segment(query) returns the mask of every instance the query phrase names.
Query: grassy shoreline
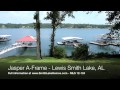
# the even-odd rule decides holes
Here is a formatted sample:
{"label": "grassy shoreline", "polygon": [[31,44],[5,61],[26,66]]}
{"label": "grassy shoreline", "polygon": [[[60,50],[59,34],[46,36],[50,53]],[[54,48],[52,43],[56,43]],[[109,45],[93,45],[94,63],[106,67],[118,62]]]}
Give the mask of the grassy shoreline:
{"label": "grassy shoreline", "polygon": [[1,58],[0,61],[0,63],[110,63],[114,64],[112,63],[120,64],[120,59],[119,61],[120,58],[102,58],[90,59],[83,61],[85,60],[74,60],[70,58],[65,58],[59,59],[51,57],[43,57],[43,59],[41,60],[37,60],[35,56],[13,56],[11,57]]}

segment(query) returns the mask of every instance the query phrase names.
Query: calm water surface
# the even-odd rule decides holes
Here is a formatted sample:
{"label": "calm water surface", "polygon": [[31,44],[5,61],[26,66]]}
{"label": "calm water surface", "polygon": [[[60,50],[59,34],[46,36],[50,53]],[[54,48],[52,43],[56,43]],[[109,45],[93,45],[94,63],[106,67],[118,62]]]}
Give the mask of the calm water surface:
{"label": "calm water surface", "polygon": [[[63,29],[57,29],[55,39],[55,45],[56,43],[56,46],[58,41],[62,41],[62,37],[72,36],[84,38],[82,39],[85,39],[81,41],[84,43],[88,43],[92,41],[98,40],[98,36],[96,35],[108,33],[110,31],[107,29],[69,29],[65,28]],[[36,33],[34,29],[17,29],[11,28],[13,29],[9,28],[11,29],[0,29],[0,35],[2,35],[7,34],[12,35],[11,38],[12,40],[8,42],[0,42],[0,49],[7,47],[8,47],[16,42],[16,40],[17,40],[27,35],[37,36],[36,35]],[[42,49],[42,55],[48,55],[49,47],[50,43],[51,29],[49,28],[45,28],[47,29],[41,29],[41,41],[42,47],[41,45]],[[34,48],[26,48],[28,49],[22,48],[18,48],[20,49],[13,50],[2,55],[0,55],[0,57],[4,57],[16,55],[28,55],[32,56],[31,55],[35,56],[36,54],[36,49]],[[115,46],[100,46],[89,44],[89,48],[91,52],[95,53],[102,52],[106,52],[110,53],[114,51],[120,51],[120,48]],[[64,47],[66,51],[67,55],[70,55],[72,50],[74,49],[70,47]]]}

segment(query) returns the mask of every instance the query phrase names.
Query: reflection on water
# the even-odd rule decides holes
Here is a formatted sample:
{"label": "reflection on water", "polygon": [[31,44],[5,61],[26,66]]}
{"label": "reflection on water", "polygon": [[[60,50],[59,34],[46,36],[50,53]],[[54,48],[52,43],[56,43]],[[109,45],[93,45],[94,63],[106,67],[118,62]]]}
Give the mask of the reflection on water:
{"label": "reflection on water", "polygon": [[10,41],[6,41],[8,42],[0,42],[0,48],[3,47],[9,46],[11,44]]}
{"label": "reflection on water", "polygon": [[18,48],[17,53],[17,55],[24,55],[24,54],[27,50],[27,48]]}
{"label": "reflection on water", "polygon": [[91,52],[96,53],[102,53],[100,52],[106,53],[110,53],[111,54],[113,52],[119,52],[120,54],[120,48],[117,46],[111,46],[113,45],[106,46],[102,46],[94,45],[90,45],[90,48]]}
{"label": "reflection on water", "polygon": [[[89,42],[94,41],[95,41],[99,38],[95,37],[100,34],[104,34],[109,32],[109,30],[107,29],[69,29],[65,28],[61,29],[57,29],[56,32],[55,40],[55,44],[56,46],[58,41],[62,41],[62,37],[68,37],[66,36],[70,37],[68,36],[75,37],[80,37],[84,39],[80,42],[88,43],[89,47],[89,49],[90,51],[95,53],[100,52],[108,52],[110,53],[114,51],[120,51],[120,48],[115,46],[100,46],[89,44]],[[9,34],[7,35],[12,35],[11,38],[11,40],[7,42],[0,42],[0,49],[3,48],[7,47],[15,43],[16,41],[17,40],[25,36],[29,35],[36,36],[36,33],[34,29],[15,29],[11,28],[13,29],[0,29],[0,35]],[[47,29],[41,29],[41,41],[42,53],[43,57],[44,55],[48,55],[49,53],[49,49],[51,33],[51,29],[45,28]],[[4,57],[16,55],[26,55],[35,56],[36,54],[36,48],[18,48],[20,49],[16,49],[8,52],[2,55],[0,55],[0,57]],[[61,47],[65,48],[67,55],[71,55],[71,53],[74,49],[73,47],[67,46],[63,46]]]}
{"label": "reflection on water", "polygon": [[114,50],[112,47],[108,46],[97,46],[97,48],[103,50],[107,51],[111,51]]}

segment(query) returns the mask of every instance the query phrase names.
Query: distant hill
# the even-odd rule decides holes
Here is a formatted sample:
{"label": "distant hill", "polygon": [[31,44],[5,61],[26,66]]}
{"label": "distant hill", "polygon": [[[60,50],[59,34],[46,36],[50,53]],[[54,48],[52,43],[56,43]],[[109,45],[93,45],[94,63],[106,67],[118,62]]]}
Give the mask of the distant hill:
{"label": "distant hill", "polygon": [[[112,26],[110,25],[102,25],[88,24],[62,24],[58,27],[61,28],[109,28]],[[0,24],[0,28],[34,28],[34,25],[32,23],[26,24],[13,24],[10,23],[6,24]],[[51,24],[47,23],[42,23],[41,26],[41,28],[51,28]]]}

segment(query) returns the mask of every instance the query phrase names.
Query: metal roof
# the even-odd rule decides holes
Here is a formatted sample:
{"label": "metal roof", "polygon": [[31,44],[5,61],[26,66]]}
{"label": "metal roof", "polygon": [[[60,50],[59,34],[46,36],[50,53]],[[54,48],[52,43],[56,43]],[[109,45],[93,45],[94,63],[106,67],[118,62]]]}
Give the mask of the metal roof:
{"label": "metal roof", "polygon": [[77,37],[64,37],[61,39],[66,40],[83,40],[83,38]]}
{"label": "metal roof", "polygon": [[0,35],[0,37],[8,37],[12,35],[10,35]]}
{"label": "metal roof", "polygon": [[18,42],[35,42],[36,40],[36,38],[32,36],[26,36],[18,40],[16,41]]}

